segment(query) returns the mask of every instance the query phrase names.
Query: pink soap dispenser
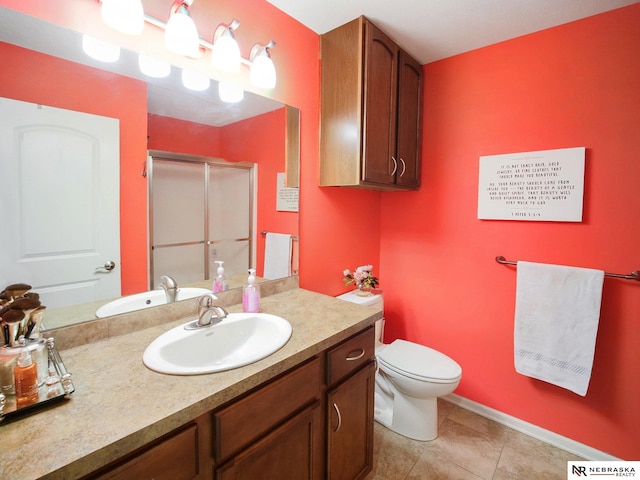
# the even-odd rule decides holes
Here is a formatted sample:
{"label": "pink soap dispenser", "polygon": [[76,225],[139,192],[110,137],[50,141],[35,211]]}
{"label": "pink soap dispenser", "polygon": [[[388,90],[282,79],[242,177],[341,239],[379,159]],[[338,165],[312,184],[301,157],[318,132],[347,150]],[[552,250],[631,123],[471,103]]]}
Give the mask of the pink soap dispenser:
{"label": "pink soap dispenser", "polygon": [[242,300],[243,308],[243,312],[250,313],[258,313],[260,310],[260,287],[256,284],[255,269],[249,269],[248,283],[243,288],[243,295]]}

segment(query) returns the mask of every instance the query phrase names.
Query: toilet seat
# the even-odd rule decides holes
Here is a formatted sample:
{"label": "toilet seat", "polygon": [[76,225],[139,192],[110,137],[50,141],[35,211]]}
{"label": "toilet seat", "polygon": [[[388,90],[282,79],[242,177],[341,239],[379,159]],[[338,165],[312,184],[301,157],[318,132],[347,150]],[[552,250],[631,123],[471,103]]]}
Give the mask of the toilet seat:
{"label": "toilet seat", "polygon": [[377,359],[381,366],[404,376],[425,382],[440,383],[453,383],[460,379],[462,372],[461,366],[444,354],[428,347],[399,339],[377,351]]}

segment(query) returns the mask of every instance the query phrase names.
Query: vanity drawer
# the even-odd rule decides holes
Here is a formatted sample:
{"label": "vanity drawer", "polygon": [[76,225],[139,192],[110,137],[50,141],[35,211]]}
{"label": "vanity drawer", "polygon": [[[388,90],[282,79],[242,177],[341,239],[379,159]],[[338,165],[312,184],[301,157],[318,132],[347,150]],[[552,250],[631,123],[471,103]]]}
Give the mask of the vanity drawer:
{"label": "vanity drawer", "polygon": [[214,455],[216,463],[220,463],[275,427],[313,401],[319,399],[321,394],[322,372],[320,359],[316,357],[308,363],[290,372],[243,398],[212,414],[214,431]]}
{"label": "vanity drawer", "polygon": [[371,327],[343,342],[327,352],[327,384],[331,385],[353,372],[363,365],[373,360],[375,356],[375,334],[374,327]]}

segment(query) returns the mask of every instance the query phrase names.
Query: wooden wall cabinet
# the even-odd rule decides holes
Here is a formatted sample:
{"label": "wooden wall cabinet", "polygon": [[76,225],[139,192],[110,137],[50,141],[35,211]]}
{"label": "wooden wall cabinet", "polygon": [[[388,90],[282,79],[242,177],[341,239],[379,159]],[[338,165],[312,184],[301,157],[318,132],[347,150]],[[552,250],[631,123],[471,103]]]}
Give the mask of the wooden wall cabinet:
{"label": "wooden wall cabinet", "polygon": [[343,479],[348,480],[362,479],[371,471],[373,458],[374,328],[370,327],[363,331],[214,411],[206,414],[86,477],[93,480],[163,480],[256,480],[294,479],[299,480]]}
{"label": "wooden wall cabinet", "polygon": [[416,189],[420,186],[420,165],[422,66],[404,51],[389,37],[363,16],[321,36],[321,99],[320,186],[347,186],[385,190]]}

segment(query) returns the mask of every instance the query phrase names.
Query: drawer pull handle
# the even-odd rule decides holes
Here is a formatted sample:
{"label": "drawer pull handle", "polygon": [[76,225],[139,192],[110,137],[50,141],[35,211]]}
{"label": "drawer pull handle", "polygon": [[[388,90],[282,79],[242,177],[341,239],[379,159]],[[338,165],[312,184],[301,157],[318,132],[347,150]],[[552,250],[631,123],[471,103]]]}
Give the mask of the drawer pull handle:
{"label": "drawer pull handle", "polygon": [[363,349],[358,349],[360,350],[355,350],[349,353],[345,359],[348,361],[353,361],[361,359],[365,354],[365,350]]}
{"label": "drawer pull handle", "polygon": [[335,433],[336,432],[341,428],[341,422],[342,424],[341,415],[339,409],[336,403],[333,403],[333,407],[337,415],[338,421],[337,427],[335,428],[333,432]]}

